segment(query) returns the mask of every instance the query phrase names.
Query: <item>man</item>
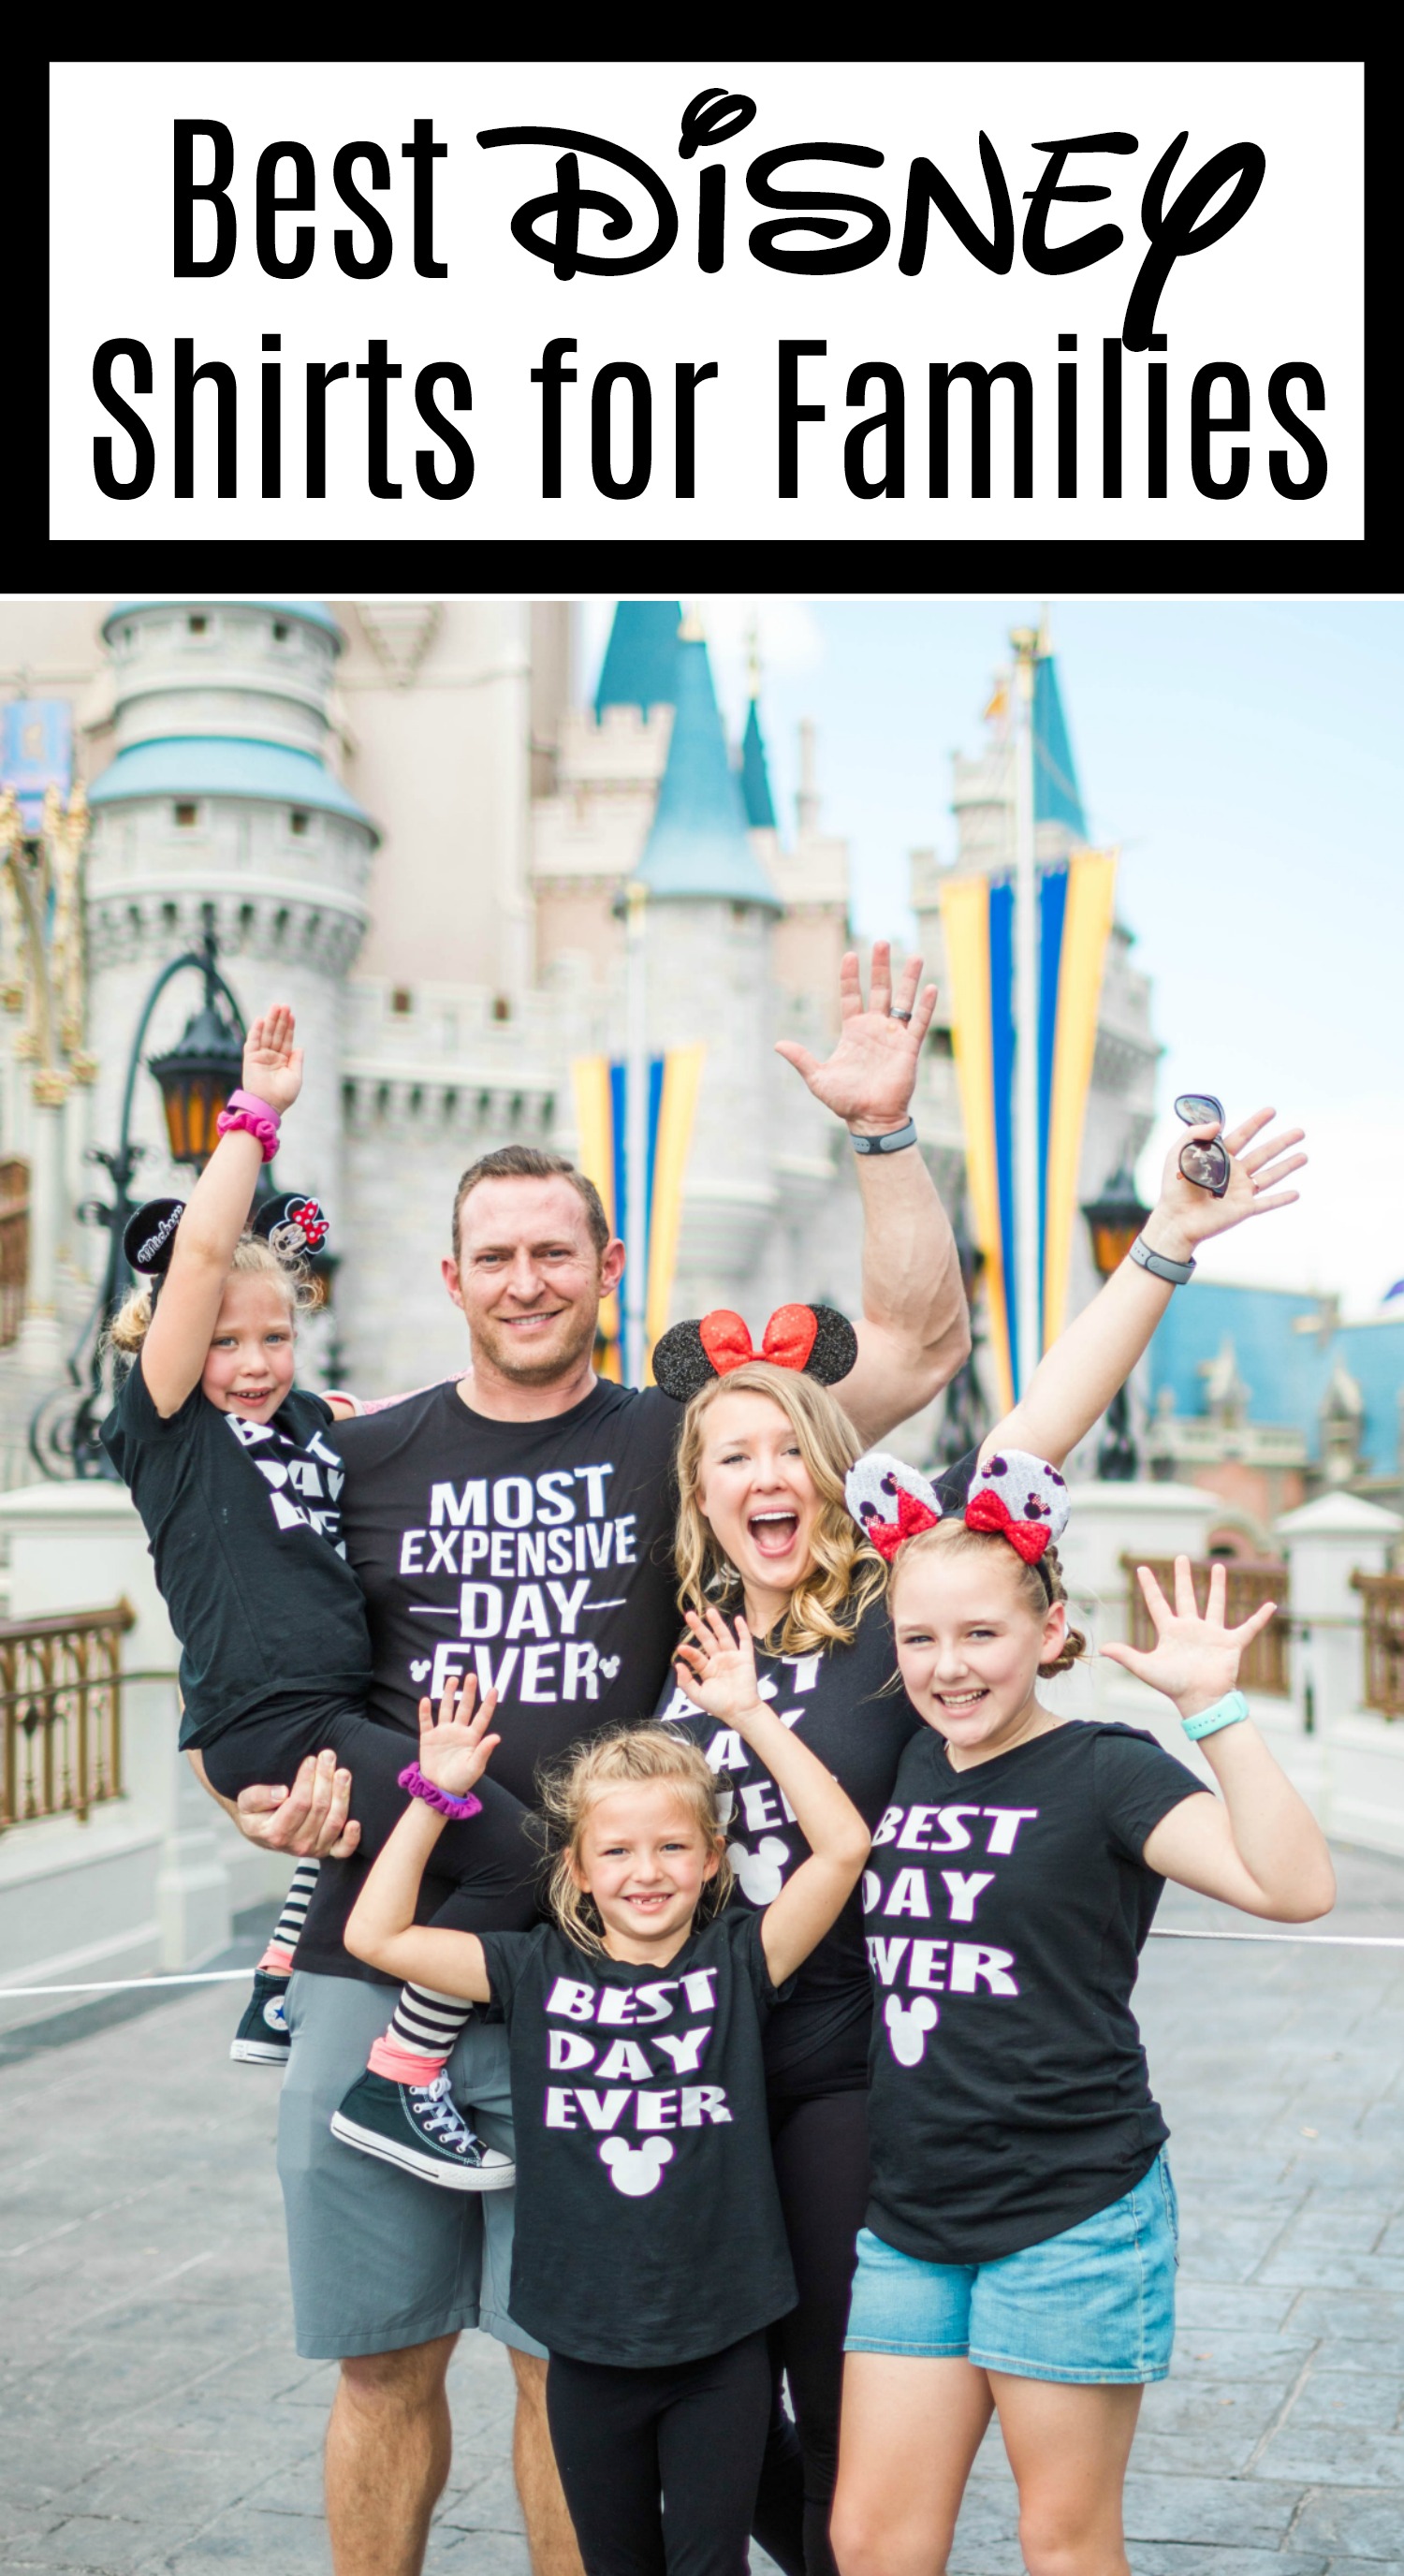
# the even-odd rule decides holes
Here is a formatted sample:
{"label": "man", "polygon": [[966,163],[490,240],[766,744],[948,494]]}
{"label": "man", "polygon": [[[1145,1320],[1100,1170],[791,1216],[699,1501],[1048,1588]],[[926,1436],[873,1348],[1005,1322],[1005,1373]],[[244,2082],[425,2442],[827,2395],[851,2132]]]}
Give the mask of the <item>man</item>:
{"label": "man", "polygon": [[[472,1372],[342,1428],[346,1548],[366,1591],[376,1671],[370,1713],[410,1734],[421,1692],[440,1692],[447,1671],[471,1671],[501,1694],[493,1775],[527,1801],[536,1763],[586,1733],[651,1714],[677,1638],[669,1465],[681,1411],[656,1389],[635,1392],[596,1380],[592,1365],[600,1301],[618,1286],[625,1260],[591,1185],[561,1158],[511,1147],[476,1164],[460,1181],[444,1283],[468,1324]],[[518,2392],[514,2463],[536,2576],[575,2576],[579,2562],[552,2458],[544,2410],[545,2356],[506,2314],[512,2195],[440,2191],[337,2143],[328,2122],[386,2020],[386,1988],[341,1949],[341,1931],[363,1873],[346,1819],[349,1782],[325,1753],[291,1787],[247,1791],[234,1814],[249,1838],[288,1853],[326,1855],[287,2001],[293,2043],[279,2129],[300,2352],[343,2362],[327,2443],[327,2512],[336,2576],[419,2576],[431,2514],[451,2459],[446,2372],[458,2331],[479,2323],[508,2343]],[[854,955],[842,965],[840,1038],[827,1064],[792,1042],[777,1048],[854,1137],[866,1229],[857,1364],[837,1392],[863,1438],[873,1443],[931,1399],[966,1358],[970,1336],[951,1231],[919,1152],[907,1150],[910,1098],[936,995],[910,960],[893,995],[888,947],[875,944],[867,1008]],[[454,2050],[453,2088],[492,2147],[512,2148],[504,2031],[477,2021]]]}

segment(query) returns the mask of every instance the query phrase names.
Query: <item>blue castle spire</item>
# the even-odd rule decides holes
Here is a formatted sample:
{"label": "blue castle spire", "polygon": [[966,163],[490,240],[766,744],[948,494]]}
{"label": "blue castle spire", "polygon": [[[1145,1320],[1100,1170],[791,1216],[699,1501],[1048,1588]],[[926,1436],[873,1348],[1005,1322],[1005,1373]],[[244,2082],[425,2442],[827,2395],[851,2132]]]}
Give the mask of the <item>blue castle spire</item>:
{"label": "blue castle spire", "polygon": [[595,708],[597,720],[609,705],[634,705],[646,713],[650,706],[675,702],[678,635],[683,616],[678,600],[620,600],[617,604],[596,695]]}
{"label": "blue castle spire", "polygon": [[747,823],[753,829],[776,829],[777,825],[756,698],[752,696],[742,743],[740,775],[743,802]]}
{"label": "blue castle spire", "polygon": [[1035,664],[1033,712],[1034,800],[1035,822],[1055,822],[1065,826],[1081,841],[1087,838],[1087,828],[1052,653],[1041,653]]}
{"label": "blue castle spire", "polygon": [[685,631],[676,644],[674,725],[653,823],[638,872],[653,899],[712,898],[780,910],[780,903],[750,845],[741,782],[730,761],[716,700],[706,645],[700,633]]}

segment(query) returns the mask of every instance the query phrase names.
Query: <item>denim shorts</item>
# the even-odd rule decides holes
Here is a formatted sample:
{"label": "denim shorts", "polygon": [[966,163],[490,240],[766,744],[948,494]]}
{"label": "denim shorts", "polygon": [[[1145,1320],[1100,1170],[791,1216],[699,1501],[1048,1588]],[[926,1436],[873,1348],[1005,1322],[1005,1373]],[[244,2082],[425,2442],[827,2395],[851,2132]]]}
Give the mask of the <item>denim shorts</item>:
{"label": "denim shorts", "polygon": [[1167,2377],[1173,2343],[1178,2211],[1168,2163],[1163,2149],[1139,2183],[1115,2203],[1060,2234],[997,2260],[968,2265],[924,2261],[906,2254],[864,2228],[858,2236],[858,2260],[845,2349],[913,2358],[965,2358],[981,2368],[1048,2381],[1079,2384],[1141,2384]]}

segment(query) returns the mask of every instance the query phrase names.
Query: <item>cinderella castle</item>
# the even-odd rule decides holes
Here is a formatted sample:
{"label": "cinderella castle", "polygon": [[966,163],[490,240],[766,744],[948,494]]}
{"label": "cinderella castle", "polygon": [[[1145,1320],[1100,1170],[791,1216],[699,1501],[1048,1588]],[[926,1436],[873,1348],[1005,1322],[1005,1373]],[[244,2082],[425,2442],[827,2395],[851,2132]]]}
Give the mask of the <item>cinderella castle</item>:
{"label": "cinderella castle", "polygon": [[[516,1138],[577,1151],[572,1063],[624,1048],[624,885],[643,881],[649,1047],[705,1049],[685,1182],[673,1314],[736,1306],[757,1331],[774,1304],[796,1293],[857,1311],[860,1232],[852,1155],[772,1044],[788,1034],[826,1051],[835,1030],[837,965],[851,937],[848,846],[822,829],[807,728],[795,817],[775,812],[759,693],[738,744],[727,742],[701,626],[674,601],[620,600],[588,700],[571,604],[557,601],[10,600],[0,604],[0,788],[10,789],[0,1027],[0,1184],[6,1285],[0,1339],[4,1482],[29,1481],[23,1427],[81,1331],[106,1246],[77,1213],[96,1188],[88,1152],[115,1142],[139,1017],[162,966],[214,930],[220,969],[248,1017],[272,997],[292,1002],[307,1055],[306,1085],[276,1169],[280,1186],[314,1193],[332,1219],[333,1296],[309,1328],[304,1375],[376,1394],[461,1366],[461,1324],[439,1281],[456,1175],[479,1154]],[[1118,922],[1107,953],[1078,1194],[1089,1198],[1134,1161],[1151,1127],[1155,1056],[1148,987]],[[939,898],[943,872],[1002,871],[1014,856],[1014,750],[995,715],[983,750],[954,761],[953,830],[912,860],[911,900],[929,977],[944,983]],[[1058,860],[1088,838],[1053,663],[1045,653],[1039,697],[1037,853]],[[914,1104],[923,1148],[952,1214],[963,1211],[963,1143],[946,994],[941,994]],[[138,1068],[131,1096],[138,1199],[190,1188],[172,1164],[157,1084]],[[201,998],[187,974],[156,1005],[144,1056],[172,1047]],[[1070,1311],[1097,1285],[1086,1246],[1075,1245]],[[48,938],[51,994],[38,1009],[36,943]],[[939,1419],[909,1427],[915,1455],[938,1439]]]}

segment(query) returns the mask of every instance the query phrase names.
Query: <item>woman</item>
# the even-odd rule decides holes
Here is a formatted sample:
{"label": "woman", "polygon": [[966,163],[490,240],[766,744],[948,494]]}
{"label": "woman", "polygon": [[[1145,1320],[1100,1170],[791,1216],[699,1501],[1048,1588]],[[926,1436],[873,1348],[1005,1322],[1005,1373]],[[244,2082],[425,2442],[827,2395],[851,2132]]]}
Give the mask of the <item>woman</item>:
{"label": "woman", "polygon": [[[841,1386],[848,1357],[835,1319],[818,1310],[818,1326],[798,1330],[789,1365],[730,1359],[725,1318],[674,1328],[654,1352],[658,1383],[691,1399],[678,1454],[680,1501],[676,1546],[681,1607],[743,1615],[755,1640],[762,1691],[826,1764],[873,1828],[887,1805],[904,1748],[921,1721],[900,1688],[881,1564],[847,1514],[843,1480],[861,1445],[824,1381]],[[787,2576],[836,2576],[827,2530],[836,2471],[844,2337],[858,2234],[868,2200],[867,2071],[872,2005],[861,1913],[855,1898],[807,1963],[767,2029],[767,2070],[776,2166],[800,2296],[773,2333],[777,2402],[753,2530]],[[1138,1246],[1164,1267],[1160,1276],[1130,1256],[1040,1363],[1022,1400],[983,1442],[980,1457],[1003,1445],[1062,1460],[1086,1434],[1141,1356],[1198,1244],[1298,1195],[1281,1185],[1303,1162],[1299,1130],[1263,1139],[1275,1112],[1265,1108],[1222,1137],[1231,1168],[1221,1197],[1185,1178],[1174,1150]],[[663,1701],[660,1713],[686,1725],[733,1784],[730,1854],[742,1900],[763,1907],[807,1852],[797,1826],[736,1737],[698,1714],[681,1688]],[[944,1509],[962,1510],[978,1459],[974,1452],[938,1480]],[[795,2417],[791,2426],[777,2399],[782,2373]],[[1219,1134],[1214,1120],[1192,1131],[1204,1143]],[[783,1349],[787,1334],[772,1327],[766,1342]]]}

